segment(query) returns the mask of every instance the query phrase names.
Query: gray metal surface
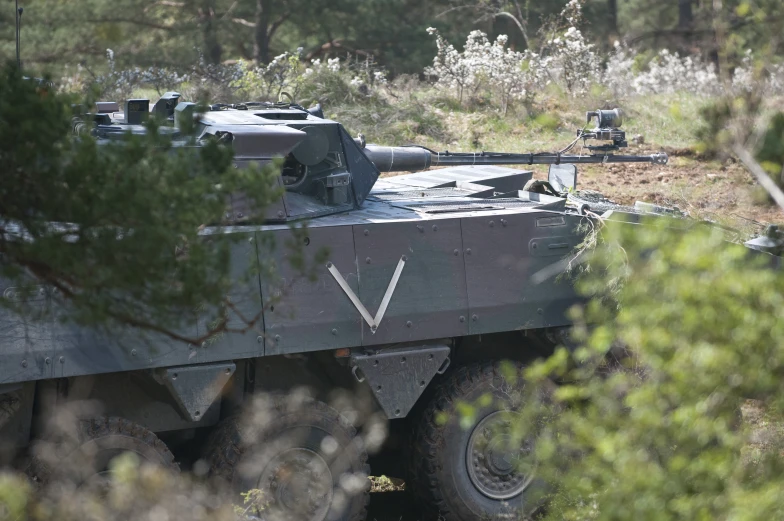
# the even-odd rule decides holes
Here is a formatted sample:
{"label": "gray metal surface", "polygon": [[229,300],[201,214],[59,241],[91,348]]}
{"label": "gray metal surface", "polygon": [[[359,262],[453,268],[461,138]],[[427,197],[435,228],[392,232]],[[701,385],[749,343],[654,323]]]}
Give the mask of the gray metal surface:
{"label": "gray metal surface", "polygon": [[[263,258],[274,261],[276,272],[273,279],[264,278],[261,289],[265,304],[264,321],[265,355],[313,351],[361,345],[361,317],[359,313],[329,272],[326,263],[314,263],[314,258],[321,252],[328,252],[327,261],[337,268],[355,294],[358,290],[358,274],[351,226],[309,228],[303,253],[314,270],[315,281],[293,269],[287,257],[293,252],[285,246],[293,237],[288,229],[257,233]],[[270,244],[270,239],[274,239],[274,245]]]}
{"label": "gray metal surface", "polygon": [[434,188],[452,186],[458,186],[462,183],[472,183],[491,187],[499,192],[507,192],[522,189],[526,183],[532,178],[532,171],[522,171],[504,167],[484,165],[482,166],[462,166],[439,169],[430,171],[384,178],[385,185],[377,185],[376,188],[381,188],[385,186],[417,188]]}
{"label": "gray metal surface", "polygon": [[[57,343],[56,324],[21,318],[7,311],[0,311],[0,335],[4,339],[0,351],[0,383],[19,382],[52,377],[54,373],[55,351]],[[0,280],[0,298],[18,303],[23,299],[31,314],[40,313],[45,310],[48,300],[45,289],[40,287],[40,291],[25,295],[17,288],[10,285],[7,281]]]}
{"label": "gray metal surface", "polygon": [[351,366],[359,369],[358,378],[366,380],[379,404],[388,418],[402,418],[407,416],[414,404],[435,375],[447,367],[450,348],[444,345],[425,345],[419,346],[384,350],[371,354],[358,354],[351,357]]}
{"label": "gray metal surface", "polygon": [[171,367],[160,371],[158,375],[161,380],[175,399],[184,417],[192,421],[199,421],[204,413],[209,410],[236,369],[235,363],[228,363]]}
{"label": "gray metal surface", "polygon": [[445,219],[437,222],[420,223],[381,223],[353,226],[355,252],[359,273],[359,298],[373,315],[381,304],[400,259],[405,256],[405,268],[390,300],[383,320],[374,332],[367,324],[363,324],[362,345],[370,345],[467,335],[467,302],[465,286],[465,270],[463,262],[460,219]]}
{"label": "gray metal surface", "polygon": [[461,219],[465,254],[465,264],[470,312],[470,334],[530,329],[567,324],[566,310],[579,300],[568,280],[552,278],[540,284],[533,284],[530,279],[531,275],[566,256],[582,239],[576,230],[580,217],[542,213],[531,213],[494,217]]}
{"label": "gray metal surface", "polygon": [[[258,277],[247,279],[248,268],[255,267],[258,261],[254,234],[238,233],[239,240],[232,243],[232,274],[235,278],[235,285],[229,296],[236,311],[230,311],[228,326],[236,331],[216,335],[198,347],[190,346],[161,335],[146,334],[131,328],[116,328],[111,333],[55,322],[38,324],[35,329],[48,334],[53,349],[49,364],[44,361],[44,367],[52,367],[51,377],[65,377],[202,363],[260,356],[264,352],[262,311]],[[198,337],[206,331],[215,315],[205,312],[184,318],[180,333],[189,337]],[[224,236],[214,236],[212,240],[235,241],[236,237]],[[257,317],[259,322],[252,327],[248,327],[247,321]]]}

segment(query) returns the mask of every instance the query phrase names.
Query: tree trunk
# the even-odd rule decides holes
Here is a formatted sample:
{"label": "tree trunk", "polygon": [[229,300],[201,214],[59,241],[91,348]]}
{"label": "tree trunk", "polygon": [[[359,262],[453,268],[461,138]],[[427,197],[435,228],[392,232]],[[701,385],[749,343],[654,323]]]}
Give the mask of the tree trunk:
{"label": "tree trunk", "polygon": [[215,19],[214,0],[204,0],[202,7],[202,13],[203,33],[205,57],[209,63],[216,64],[220,62],[222,57],[222,47],[218,41],[215,23]]}
{"label": "tree trunk", "polygon": [[269,63],[269,53],[270,55],[269,44],[270,6],[271,0],[257,0],[256,19],[254,46],[254,59],[256,63]]}
{"label": "tree trunk", "polygon": [[678,27],[686,31],[690,30],[692,28],[693,20],[693,15],[692,6],[693,0],[678,0],[679,12],[679,20]]}
{"label": "tree trunk", "polygon": [[610,36],[615,36],[619,35],[618,24],[618,9],[617,0],[607,0],[608,20],[608,27]]}

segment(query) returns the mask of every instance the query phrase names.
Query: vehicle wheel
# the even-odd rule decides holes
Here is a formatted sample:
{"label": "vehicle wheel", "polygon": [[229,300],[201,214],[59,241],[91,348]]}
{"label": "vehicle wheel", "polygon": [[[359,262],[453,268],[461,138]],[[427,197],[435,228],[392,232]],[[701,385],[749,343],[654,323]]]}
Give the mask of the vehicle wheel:
{"label": "vehicle wheel", "polygon": [[319,521],[325,520],[360,521],[365,518],[369,495],[367,453],[355,430],[342,415],[322,402],[311,400],[289,400],[283,397],[277,397],[264,403],[259,403],[240,417],[226,418],[213,432],[207,444],[206,457],[213,475],[228,484],[235,493],[257,490],[261,491],[265,517],[276,520]]}
{"label": "vehicle wheel", "polygon": [[34,481],[43,485],[64,480],[80,487],[89,486],[104,487],[109,477],[110,463],[115,457],[127,452],[135,454],[141,461],[155,464],[175,472],[179,471],[179,467],[174,461],[174,456],[164,443],[150,430],[134,422],[119,417],[100,417],[86,420],[75,420],[74,428],[58,433],[53,438],[37,442],[34,447],[34,456],[27,473]]}
{"label": "vehicle wheel", "polygon": [[[423,506],[447,521],[466,521],[500,516],[518,518],[532,515],[542,506],[546,489],[543,482],[537,478],[533,450],[536,426],[526,427],[521,434],[521,417],[515,411],[520,409],[524,384],[521,377],[522,365],[509,361],[517,378],[510,382],[503,376],[501,362],[488,362],[469,365],[458,369],[440,384],[430,402],[424,409],[414,428],[412,459],[409,473],[414,482],[413,488]],[[464,405],[471,405],[473,410],[467,414]]]}

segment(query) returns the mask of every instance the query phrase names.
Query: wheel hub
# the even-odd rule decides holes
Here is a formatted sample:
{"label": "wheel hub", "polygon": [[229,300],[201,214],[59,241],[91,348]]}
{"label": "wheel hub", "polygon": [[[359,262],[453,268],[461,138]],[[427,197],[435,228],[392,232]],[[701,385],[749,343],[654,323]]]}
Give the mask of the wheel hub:
{"label": "wheel hub", "polygon": [[532,451],[528,442],[516,442],[512,433],[514,420],[519,418],[516,414],[505,411],[497,411],[487,416],[478,423],[471,433],[467,448],[466,461],[469,477],[473,485],[483,494],[493,499],[507,499],[521,494],[529,485],[533,476],[533,465],[529,462]]}
{"label": "wheel hub", "polygon": [[303,448],[293,448],[282,452],[273,458],[264,469],[258,483],[259,489],[263,491],[275,510],[280,511],[286,518],[313,521],[322,521],[326,516],[332,503],[333,485],[332,474],[326,461],[316,452]]}

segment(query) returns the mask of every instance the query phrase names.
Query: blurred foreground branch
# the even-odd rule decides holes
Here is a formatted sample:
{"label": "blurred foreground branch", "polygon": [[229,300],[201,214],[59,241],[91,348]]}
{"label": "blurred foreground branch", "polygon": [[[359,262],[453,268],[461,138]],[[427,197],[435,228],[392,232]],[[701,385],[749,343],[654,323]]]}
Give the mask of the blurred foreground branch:
{"label": "blurred foreground branch", "polygon": [[781,209],[784,210],[784,192],[770,177],[753,157],[750,152],[740,145],[734,145],[733,150],[749,172],[753,174],[762,187],[767,191]]}

